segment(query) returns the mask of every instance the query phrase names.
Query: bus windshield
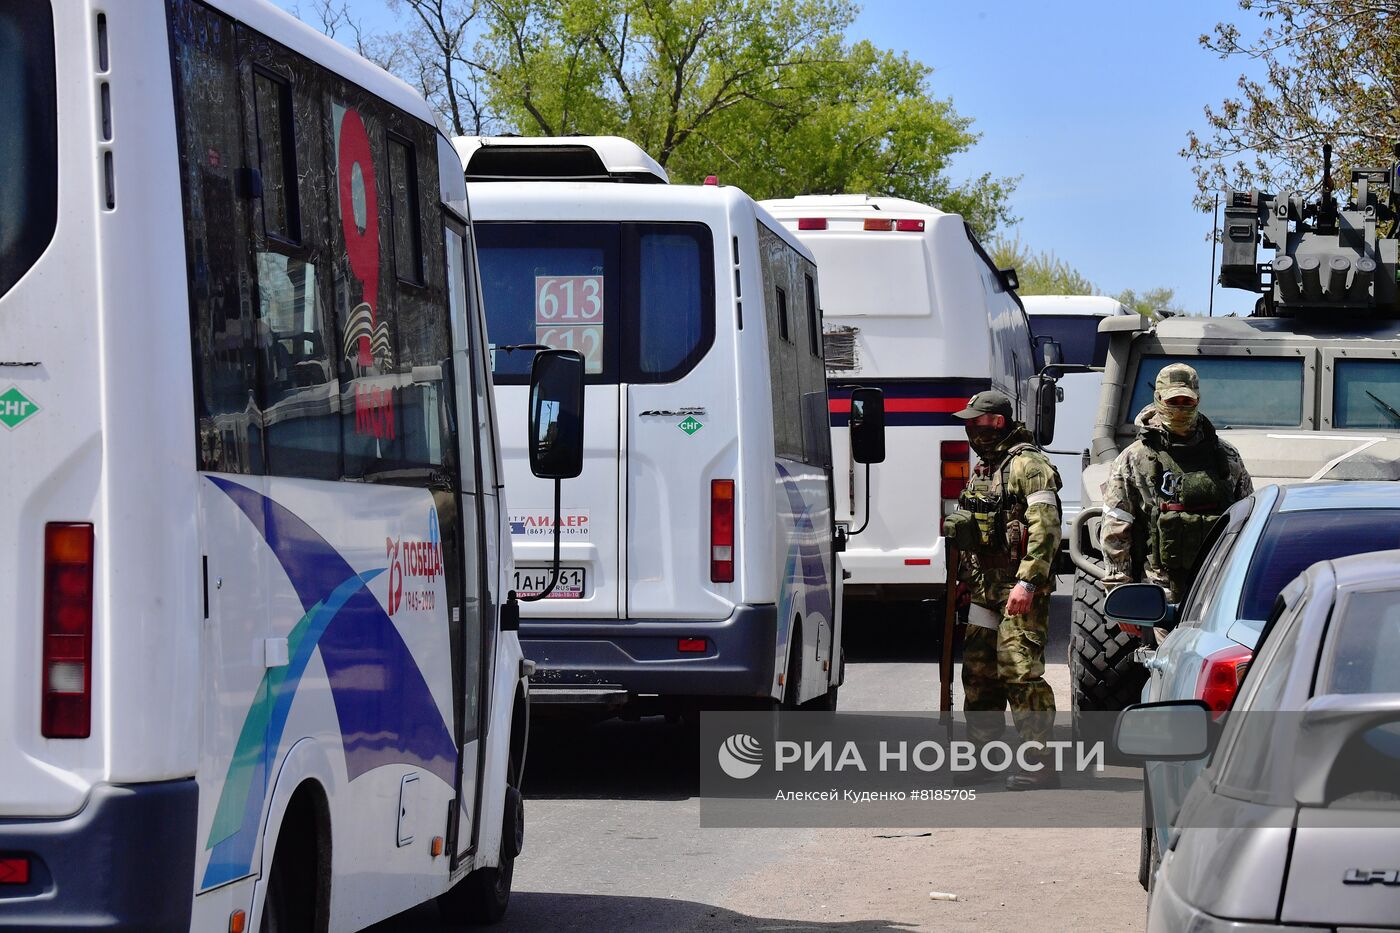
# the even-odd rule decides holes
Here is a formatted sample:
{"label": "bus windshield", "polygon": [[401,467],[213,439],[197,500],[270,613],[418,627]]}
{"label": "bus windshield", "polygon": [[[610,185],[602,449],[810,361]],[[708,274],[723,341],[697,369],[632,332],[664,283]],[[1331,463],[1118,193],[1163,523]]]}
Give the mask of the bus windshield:
{"label": "bus windshield", "polygon": [[54,32],[51,9],[47,0],[0,0],[0,125],[6,127],[0,141],[0,237],[0,296],[7,292],[36,261],[50,241],[56,225],[57,203],[57,143]]}
{"label": "bus windshield", "polygon": [[1152,403],[1156,376],[1162,368],[1172,363],[1185,363],[1195,368],[1200,378],[1201,410],[1218,429],[1239,426],[1300,426],[1303,420],[1303,359],[1299,357],[1225,357],[1167,356],[1144,356],[1139,364],[1129,409],[1122,413],[1123,421],[1132,421],[1143,408]]}
{"label": "bus windshield", "polygon": [[1064,363],[1094,366],[1102,366],[1107,355],[1108,335],[1098,334],[1099,315],[1048,315],[1036,314],[1030,316],[1031,329],[1036,337],[1047,336],[1058,342],[1062,349]]}

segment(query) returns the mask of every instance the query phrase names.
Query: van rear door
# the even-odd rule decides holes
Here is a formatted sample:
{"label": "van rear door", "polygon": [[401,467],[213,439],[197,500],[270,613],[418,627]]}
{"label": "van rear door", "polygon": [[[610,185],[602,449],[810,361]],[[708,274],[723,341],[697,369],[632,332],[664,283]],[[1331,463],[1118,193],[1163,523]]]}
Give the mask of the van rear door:
{"label": "van rear door", "polygon": [[[626,616],[633,619],[723,619],[733,611],[734,573],[712,572],[711,513],[714,481],[734,481],[737,455],[733,362],[708,352],[715,341],[715,245],[709,226],[697,223],[626,224],[623,237],[625,269],[632,288],[625,305],[624,351],[626,387],[627,577]],[[734,551],[731,544],[728,556],[733,567]]]}
{"label": "van rear door", "polygon": [[500,417],[502,452],[510,478],[509,521],[516,568],[513,586],[522,595],[540,591],[548,582],[553,543],[553,482],[537,479],[529,473],[526,431],[526,405],[533,350],[508,348],[539,345],[580,350],[586,358],[585,454],[583,474],[563,485],[561,532],[561,580],[550,598],[529,606],[530,617],[617,618],[621,607],[619,430],[622,225],[612,223],[494,222],[478,220],[474,225],[478,238],[478,258]]}

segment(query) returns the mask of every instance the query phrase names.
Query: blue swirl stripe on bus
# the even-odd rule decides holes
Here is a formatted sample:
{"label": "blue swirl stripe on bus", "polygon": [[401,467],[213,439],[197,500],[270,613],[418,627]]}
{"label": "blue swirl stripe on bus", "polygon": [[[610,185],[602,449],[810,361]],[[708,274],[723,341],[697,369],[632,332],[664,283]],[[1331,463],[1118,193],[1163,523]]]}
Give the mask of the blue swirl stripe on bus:
{"label": "blue swirl stripe on bus", "polygon": [[[249,874],[263,803],[263,792],[300,679],[314,649],[320,650],[338,717],[348,778],[352,780],[375,767],[400,763],[417,765],[453,784],[457,760],[456,744],[412,655],[387,614],[367,586],[384,568],[357,574],[330,544],[285,506],[239,484],[212,475],[208,479],[230,497],[256,527],[278,559],[306,612],[289,633],[290,664],[267,671],[246,717],[206,847],[214,849],[201,887],[206,888]],[[373,689],[366,688],[365,667],[373,667],[379,675]]]}

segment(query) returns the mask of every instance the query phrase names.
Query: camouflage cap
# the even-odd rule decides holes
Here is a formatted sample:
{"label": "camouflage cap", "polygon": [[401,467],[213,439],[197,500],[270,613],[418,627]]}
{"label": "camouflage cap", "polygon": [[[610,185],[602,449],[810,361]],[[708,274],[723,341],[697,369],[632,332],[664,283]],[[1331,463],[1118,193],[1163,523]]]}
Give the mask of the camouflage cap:
{"label": "camouflage cap", "polygon": [[1156,378],[1155,389],[1156,397],[1160,400],[1176,397],[1185,396],[1197,401],[1200,399],[1198,374],[1192,367],[1183,363],[1174,363],[1162,368]]}
{"label": "camouflage cap", "polygon": [[966,420],[973,419],[986,414],[1001,414],[1010,421],[1013,417],[1013,409],[1011,399],[1003,393],[994,389],[989,389],[976,394],[969,399],[967,407],[955,413],[954,417]]}

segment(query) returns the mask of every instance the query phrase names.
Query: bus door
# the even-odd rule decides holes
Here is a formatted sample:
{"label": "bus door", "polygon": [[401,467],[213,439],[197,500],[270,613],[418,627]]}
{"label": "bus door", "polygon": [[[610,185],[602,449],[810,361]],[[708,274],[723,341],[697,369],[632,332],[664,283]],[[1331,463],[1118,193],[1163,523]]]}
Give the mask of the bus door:
{"label": "bus door", "polygon": [[[627,486],[627,618],[723,618],[733,609],[729,601],[715,592],[715,584],[734,580],[732,543],[727,558],[728,574],[711,567],[711,514],[714,496],[732,495],[737,446],[732,362],[724,366],[717,355],[707,354],[715,339],[714,241],[709,226],[697,223],[628,224],[623,235],[623,260],[631,287],[626,302],[623,353],[626,362]],[[731,480],[729,486],[714,487],[714,480]]]}
{"label": "bus door", "polygon": [[[484,305],[488,314],[491,364],[500,411],[499,428],[504,459],[511,476],[508,519],[515,562],[513,588],[522,596],[541,592],[549,583],[553,544],[554,482],[535,478],[529,470],[526,407],[534,345],[579,350],[586,359],[584,468],[580,476],[564,485],[561,506],[561,577],[550,598],[526,607],[528,618],[618,618],[625,584],[620,569],[619,419],[620,330],[622,326],[621,225],[616,223],[486,222],[474,222]],[[531,655],[532,659],[547,665],[550,659]]]}

